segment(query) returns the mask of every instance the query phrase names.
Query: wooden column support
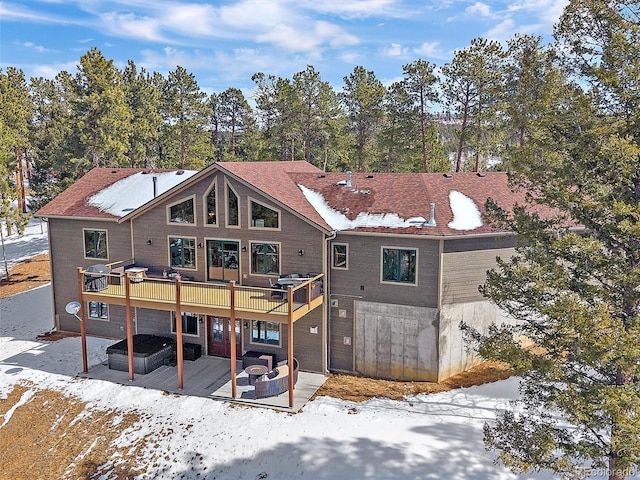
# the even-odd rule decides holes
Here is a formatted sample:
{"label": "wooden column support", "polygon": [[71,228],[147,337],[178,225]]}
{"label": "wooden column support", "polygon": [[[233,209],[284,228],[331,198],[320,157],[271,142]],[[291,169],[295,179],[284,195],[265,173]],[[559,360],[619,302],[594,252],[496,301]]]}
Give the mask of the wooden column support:
{"label": "wooden column support", "polygon": [[234,400],[237,396],[237,382],[236,378],[237,374],[237,361],[236,340],[235,336],[236,332],[235,300],[235,282],[231,280],[230,285],[230,327],[229,325],[230,332],[229,339],[230,343],[231,369],[231,377],[232,397]]}
{"label": "wooden column support", "polygon": [[127,347],[129,378],[130,382],[134,380],[134,354],[133,335],[133,331],[130,296],[130,277],[129,273],[125,273],[125,299],[126,321]]}
{"label": "wooden column support", "polygon": [[88,362],[87,349],[86,332],[85,309],[85,304],[83,296],[83,273],[82,268],[78,267],[78,287],[79,293],[80,313],[80,317],[81,325],[80,323],[81,335],[82,361],[83,361],[83,373],[88,373]]}
{"label": "wooden column support", "polygon": [[293,291],[292,286],[289,286],[287,302],[288,301],[288,356],[289,378],[288,376],[289,384],[288,388],[289,396],[289,407],[293,409],[294,403],[294,387],[295,383],[294,374],[294,364],[293,357],[294,359],[293,340],[293,304],[294,306],[293,297]]}
{"label": "wooden column support", "polygon": [[178,388],[183,390],[183,364],[184,360],[183,355],[183,327],[182,322],[181,299],[181,280],[178,276],[175,281],[176,283],[176,338],[177,341],[176,346],[177,372],[178,376]]}

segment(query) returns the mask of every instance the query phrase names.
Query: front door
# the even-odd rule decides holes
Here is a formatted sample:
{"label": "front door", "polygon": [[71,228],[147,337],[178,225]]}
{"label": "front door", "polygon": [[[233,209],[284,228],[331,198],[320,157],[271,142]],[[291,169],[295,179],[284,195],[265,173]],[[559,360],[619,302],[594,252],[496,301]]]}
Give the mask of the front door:
{"label": "front door", "polygon": [[[231,346],[230,344],[231,330],[230,326],[231,322],[229,318],[223,317],[217,317],[207,316],[207,327],[208,347],[209,355],[231,357]],[[235,331],[236,351],[236,355],[241,355],[240,334],[240,320],[236,320]]]}
{"label": "front door", "polygon": [[206,240],[207,256],[207,280],[212,281],[234,281],[238,283],[240,279],[239,258],[239,242],[220,240]]}

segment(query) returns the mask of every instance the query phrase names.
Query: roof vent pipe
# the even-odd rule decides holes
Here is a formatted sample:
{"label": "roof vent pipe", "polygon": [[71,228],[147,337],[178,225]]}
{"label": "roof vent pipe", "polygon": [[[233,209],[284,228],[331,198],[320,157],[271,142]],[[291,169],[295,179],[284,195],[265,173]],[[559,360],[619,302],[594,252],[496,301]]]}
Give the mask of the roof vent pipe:
{"label": "roof vent pipe", "polygon": [[429,226],[436,226],[435,215],[435,203],[431,202],[433,203],[430,203],[430,218],[428,222],[426,224]]}
{"label": "roof vent pipe", "polygon": [[347,187],[351,187],[352,183],[351,182],[351,177],[352,173],[351,171],[347,171],[347,181],[346,185]]}
{"label": "roof vent pipe", "polygon": [[154,175],[152,178],[153,180],[153,198],[156,198],[158,193],[157,188],[157,176]]}

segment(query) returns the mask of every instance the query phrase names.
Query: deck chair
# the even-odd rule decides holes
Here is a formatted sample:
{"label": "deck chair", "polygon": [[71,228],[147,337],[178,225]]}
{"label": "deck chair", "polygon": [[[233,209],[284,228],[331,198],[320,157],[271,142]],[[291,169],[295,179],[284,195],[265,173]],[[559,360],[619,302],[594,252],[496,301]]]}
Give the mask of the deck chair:
{"label": "deck chair", "polygon": [[[270,295],[272,299],[274,298],[283,299],[284,297],[284,291],[280,290],[271,290],[271,294]],[[278,289],[280,288],[279,284],[273,282],[271,278],[269,278],[269,283],[271,288],[274,289]]]}

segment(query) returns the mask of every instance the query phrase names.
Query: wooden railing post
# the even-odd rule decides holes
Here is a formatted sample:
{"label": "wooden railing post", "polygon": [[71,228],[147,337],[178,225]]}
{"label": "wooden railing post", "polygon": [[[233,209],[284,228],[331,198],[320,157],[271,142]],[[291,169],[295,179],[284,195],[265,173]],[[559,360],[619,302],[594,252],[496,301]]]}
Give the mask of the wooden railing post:
{"label": "wooden railing post", "polygon": [[85,308],[85,304],[83,296],[83,271],[81,267],[78,267],[78,284],[79,296],[80,310],[80,314],[81,344],[82,353],[83,369],[83,373],[88,373],[88,363],[87,350],[86,331]]}
{"label": "wooden railing post", "polygon": [[294,365],[293,332],[293,290],[292,286],[289,286],[288,293],[288,342],[287,349],[288,353],[289,383],[288,389],[289,393],[289,407],[293,409],[294,403]]}
{"label": "wooden railing post", "polygon": [[230,339],[229,337],[230,345],[231,367],[231,375],[232,397],[234,400],[237,396],[237,383],[236,379],[237,373],[236,369],[237,362],[236,341],[235,337],[236,331],[235,302],[235,282],[231,280],[230,285]]}
{"label": "wooden railing post", "polygon": [[183,390],[183,337],[182,339],[183,331],[182,321],[181,302],[181,281],[180,277],[176,277],[176,335],[177,339],[176,350],[177,367],[178,377],[178,388]]}
{"label": "wooden railing post", "polygon": [[125,273],[125,299],[126,321],[127,349],[129,376],[130,381],[134,381],[134,354],[132,317],[131,312],[130,289],[130,273]]}

